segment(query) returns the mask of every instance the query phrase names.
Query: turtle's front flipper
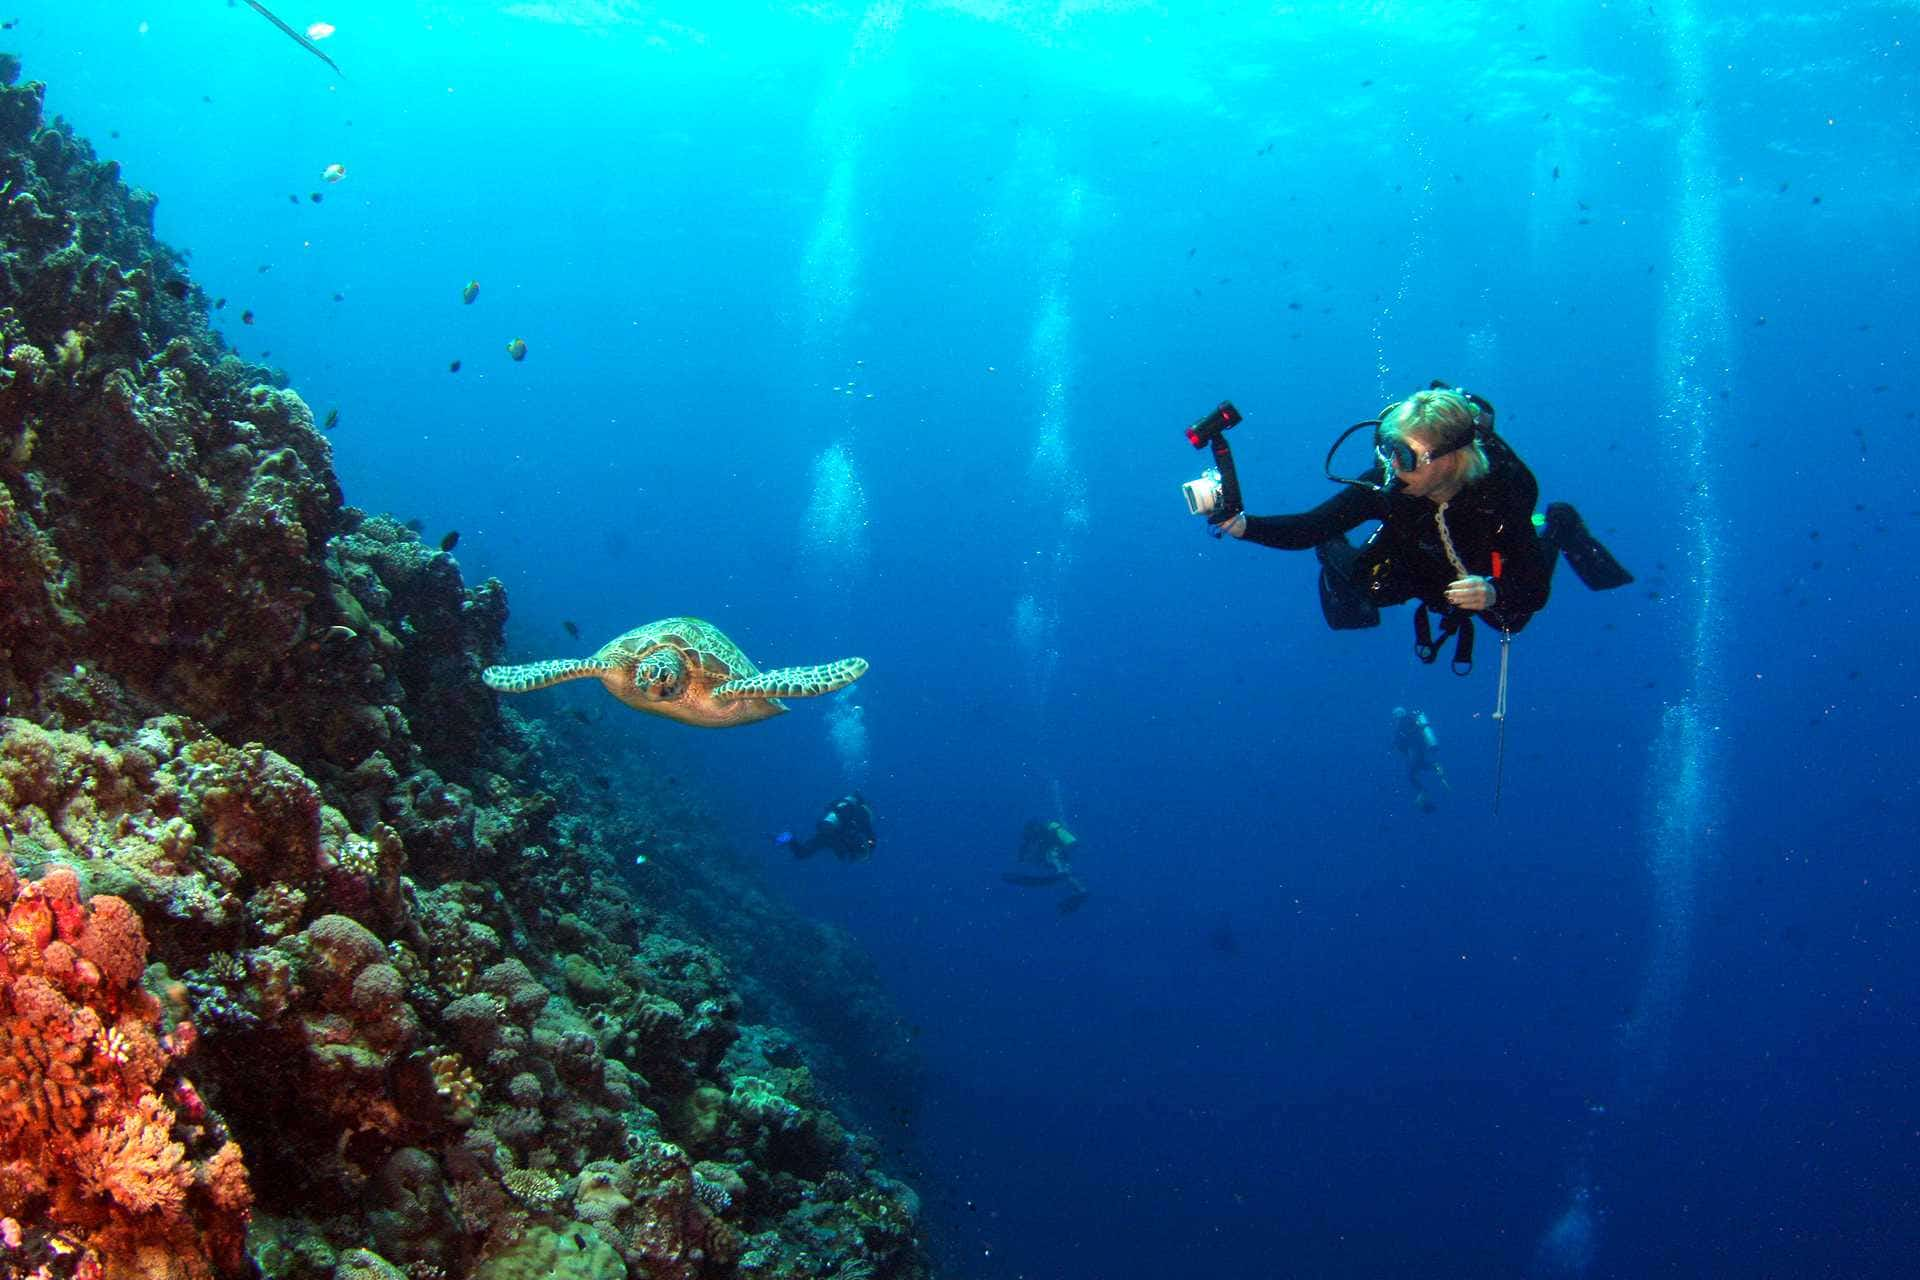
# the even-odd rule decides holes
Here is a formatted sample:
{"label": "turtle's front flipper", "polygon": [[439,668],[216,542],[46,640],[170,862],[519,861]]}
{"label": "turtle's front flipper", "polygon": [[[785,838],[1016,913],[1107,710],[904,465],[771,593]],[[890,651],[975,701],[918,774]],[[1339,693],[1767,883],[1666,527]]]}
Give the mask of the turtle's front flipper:
{"label": "turtle's front flipper", "polygon": [[868,670],[868,663],[863,658],[850,658],[823,665],[781,668],[723,682],[712,689],[712,696],[717,700],[775,699],[819,696],[845,687],[861,677]]}
{"label": "turtle's front flipper", "polygon": [[486,668],[480,677],[486,686],[498,692],[521,693],[539,690],[569,680],[602,676],[606,670],[603,664],[593,659],[553,660],[510,666],[497,666]]}

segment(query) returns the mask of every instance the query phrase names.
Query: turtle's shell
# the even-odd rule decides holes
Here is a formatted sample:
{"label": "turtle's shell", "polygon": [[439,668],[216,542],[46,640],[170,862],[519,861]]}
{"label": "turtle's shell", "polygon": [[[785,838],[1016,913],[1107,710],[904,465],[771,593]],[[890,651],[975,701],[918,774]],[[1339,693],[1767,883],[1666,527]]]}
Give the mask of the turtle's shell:
{"label": "turtle's shell", "polygon": [[[692,724],[715,726],[740,724],[776,716],[789,709],[776,698],[715,700],[711,690],[725,681],[761,674],[755,664],[719,629],[699,618],[677,617],[646,624],[611,640],[592,659],[609,670],[601,677],[608,690],[629,706]],[[685,687],[663,691],[662,680],[683,679]]]}

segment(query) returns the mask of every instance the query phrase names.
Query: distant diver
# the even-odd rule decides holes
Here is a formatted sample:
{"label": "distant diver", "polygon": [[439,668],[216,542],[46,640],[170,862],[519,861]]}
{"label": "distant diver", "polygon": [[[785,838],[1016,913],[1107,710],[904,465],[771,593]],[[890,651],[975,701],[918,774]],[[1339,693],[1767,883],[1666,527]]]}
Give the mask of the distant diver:
{"label": "distant diver", "polygon": [[323,62],[344,79],[344,72],[314,42],[282,20],[256,0],[244,0],[248,5],[272,23],[288,36]]}
{"label": "distant diver", "polygon": [[842,862],[863,862],[870,859],[877,844],[872,807],[859,792],[855,791],[835,801],[816,821],[813,835],[798,839],[791,830],[782,831],[773,838],[776,845],[789,848],[796,859],[807,859],[823,849],[830,849]]}
{"label": "distant diver", "polygon": [[1452,790],[1444,770],[1437,758],[1437,737],[1426,714],[1421,711],[1410,711],[1404,707],[1395,707],[1393,711],[1394,723],[1393,747],[1406,761],[1408,781],[1413,791],[1415,807],[1425,814],[1435,812],[1437,804],[1428,783],[1428,775],[1444,789]]}
{"label": "distant diver", "polygon": [[1067,891],[1056,904],[1056,911],[1062,915],[1071,914],[1084,905],[1089,895],[1087,888],[1074,871],[1072,863],[1079,844],[1077,837],[1060,822],[1035,819],[1025,823],[1017,856],[1018,862],[1036,869],[1004,872],[1001,878],[1007,883],[1027,887],[1064,886]]}

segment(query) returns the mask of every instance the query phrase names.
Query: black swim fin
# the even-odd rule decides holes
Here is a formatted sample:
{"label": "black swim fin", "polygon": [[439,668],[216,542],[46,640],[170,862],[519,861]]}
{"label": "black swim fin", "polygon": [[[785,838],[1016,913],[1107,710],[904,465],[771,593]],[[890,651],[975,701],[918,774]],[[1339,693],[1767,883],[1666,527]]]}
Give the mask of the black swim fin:
{"label": "black swim fin", "polygon": [[1590,532],[1579,514],[1569,503],[1556,502],[1548,505],[1545,511],[1545,536],[1550,545],[1557,548],[1584,585],[1595,591],[1618,588],[1632,583],[1634,578]]}
{"label": "black swim fin", "polygon": [[1024,886],[1035,887],[1057,884],[1065,877],[1059,872],[1003,872],[1002,878],[1007,883]]}

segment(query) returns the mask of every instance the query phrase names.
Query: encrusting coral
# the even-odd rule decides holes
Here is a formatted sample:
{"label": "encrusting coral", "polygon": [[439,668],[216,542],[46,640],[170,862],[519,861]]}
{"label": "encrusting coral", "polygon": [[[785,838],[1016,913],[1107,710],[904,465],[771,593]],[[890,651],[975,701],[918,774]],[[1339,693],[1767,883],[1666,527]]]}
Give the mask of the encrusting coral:
{"label": "encrusting coral", "polygon": [[[62,125],[41,123],[42,86],[16,84],[18,64],[0,54],[0,917],[0,1273],[122,1277],[454,1280],[548,1274],[688,1280],[928,1276],[914,1192],[882,1171],[879,1143],[842,1123],[821,1083],[854,1061],[907,1080],[911,1064],[871,969],[847,937],[798,920],[724,872],[729,856],[711,821],[648,760],[629,760],[618,801],[587,786],[549,726],[500,709],[478,674],[500,655],[507,600],[497,581],[468,587],[455,560],[397,521],[344,507],[326,438],[282,377],[238,359],[209,327],[206,298],[152,231],[153,202]],[[638,849],[649,852],[646,882],[630,876]]]}

